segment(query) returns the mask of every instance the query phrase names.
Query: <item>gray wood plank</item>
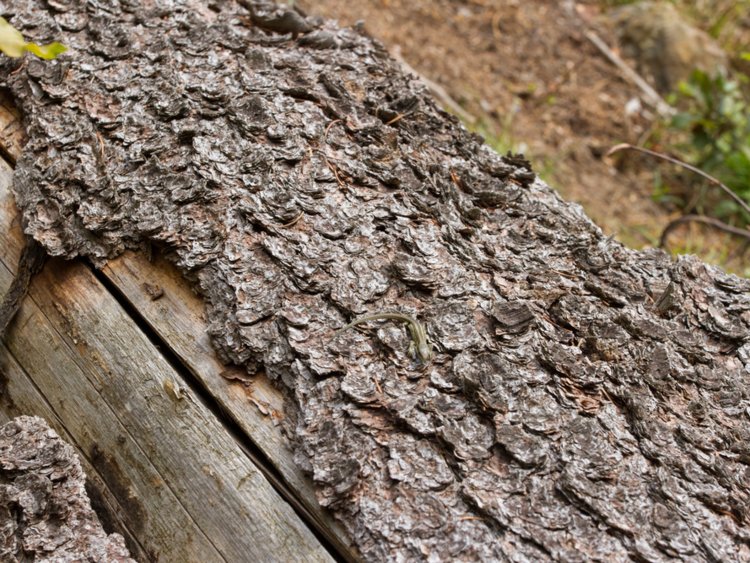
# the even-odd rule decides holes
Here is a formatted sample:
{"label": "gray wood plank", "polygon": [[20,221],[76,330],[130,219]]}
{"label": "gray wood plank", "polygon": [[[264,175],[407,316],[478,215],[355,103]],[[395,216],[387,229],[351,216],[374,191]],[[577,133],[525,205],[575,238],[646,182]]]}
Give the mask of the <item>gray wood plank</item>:
{"label": "gray wood plank", "polygon": [[[110,263],[101,270],[117,287],[169,347],[234,421],[262,452],[299,502],[298,506],[315,525],[318,531],[342,553],[352,549],[345,533],[327,512],[320,507],[316,500],[312,483],[294,463],[292,451],[279,423],[283,416],[283,400],[281,395],[264,374],[257,374],[250,381],[240,368],[225,366],[219,362],[211,346],[203,313],[203,305],[173,265],[160,257],[150,263],[144,256],[129,252]],[[156,287],[161,295],[158,299],[152,299]]]}
{"label": "gray wood plank", "polygon": [[[65,441],[80,450],[74,438],[68,433],[63,424],[46,400],[35,387],[31,378],[16,361],[4,344],[0,341],[0,417],[0,425],[15,417],[25,414],[32,413],[45,419]],[[148,561],[152,558],[128,526],[128,514],[121,506],[102,478],[86,457],[79,454],[79,458],[87,477],[87,492],[107,533],[116,531],[124,536],[132,556],[139,561]]]}
{"label": "gray wood plank", "polygon": [[[289,492],[287,498],[323,536],[343,554],[352,551],[351,542],[341,527],[317,502],[312,482],[295,464],[288,440],[283,434],[279,423],[283,416],[283,397],[263,373],[249,380],[239,368],[225,366],[217,359],[208,337],[203,304],[173,265],[158,257],[152,262],[142,255],[127,251],[122,257],[110,262],[102,271],[133,306],[160,338],[200,382],[203,387],[218,403],[222,409],[260,450],[272,466],[272,471],[280,476],[281,482],[275,483]],[[8,99],[0,98],[0,130],[4,131],[0,141],[12,158],[18,159],[26,138],[19,115]],[[154,299],[154,291],[163,292],[158,299]]]}
{"label": "gray wood plank", "polygon": [[[166,561],[328,561],[330,556],[290,508],[273,489],[214,416],[199,400],[86,267],[78,263],[57,262],[50,263],[37,278],[7,338],[7,349],[33,379],[33,383],[83,453],[128,512],[132,528],[154,559]],[[0,288],[6,290],[20,249],[21,239],[9,190],[10,168],[0,163]]]}

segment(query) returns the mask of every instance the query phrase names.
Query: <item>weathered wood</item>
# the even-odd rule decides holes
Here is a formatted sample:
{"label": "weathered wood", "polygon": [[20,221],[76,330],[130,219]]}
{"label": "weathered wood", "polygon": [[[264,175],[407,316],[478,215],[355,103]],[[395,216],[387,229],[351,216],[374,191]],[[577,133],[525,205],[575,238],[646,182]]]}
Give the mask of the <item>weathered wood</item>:
{"label": "weathered wood", "polygon": [[[223,365],[217,358],[209,339],[203,303],[175,267],[158,255],[149,258],[141,254],[128,252],[108,263],[101,271],[160,338],[162,346],[171,350],[221,408],[263,454],[263,459],[255,462],[260,465],[270,463],[270,469],[281,479],[274,485],[285,490],[285,499],[306,515],[306,520],[346,558],[355,558],[351,541],[341,527],[317,502],[311,481],[294,462],[290,441],[282,431],[283,396],[262,372],[251,377],[242,368]],[[9,99],[5,99],[5,113],[0,113],[0,126],[5,132],[0,138],[0,150],[5,150],[15,162],[21,155],[21,149],[28,141],[20,120],[20,115]]]}
{"label": "weathered wood", "polygon": [[[6,348],[29,375],[79,449],[97,471],[121,504],[129,528],[151,558],[168,561],[316,560],[325,562],[331,558],[211,413],[193,393],[83,264],[58,262],[47,267],[33,283],[30,293],[8,335]],[[9,193],[10,169],[0,163],[0,248],[4,249],[0,271],[0,288],[7,288],[21,242],[20,229],[11,227],[15,207]],[[13,402],[21,399],[6,394],[3,400]]]}
{"label": "weathered wood", "polygon": [[[4,343],[0,342],[0,422],[4,423],[16,417],[32,413],[43,418],[70,444],[74,444],[74,439],[67,431],[64,425],[46,399],[35,386],[33,380],[16,361]],[[126,509],[129,503],[122,507],[116,497],[96,470],[79,450],[79,458],[86,473],[89,486],[89,495],[106,530],[119,532],[124,536],[131,554],[137,561],[144,562],[153,559],[145,550],[142,544],[129,527]]]}
{"label": "weathered wood", "polygon": [[140,254],[126,252],[123,256],[110,262],[101,270],[159,336],[163,344],[179,357],[184,366],[200,381],[207,393],[215,399],[220,407],[260,450],[264,457],[283,480],[279,485],[285,486],[290,496],[284,496],[302,511],[319,532],[344,555],[353,549],[344,531],[317,502],[311,481],[294,462],[290,440],[283,432],[284,405],[280,391],[272,386],[265,374],[261,373],[250,376],[240,367],[227,366],[218,361],[209,339],[203,303],[175,267],[159,256],[151,260]]}

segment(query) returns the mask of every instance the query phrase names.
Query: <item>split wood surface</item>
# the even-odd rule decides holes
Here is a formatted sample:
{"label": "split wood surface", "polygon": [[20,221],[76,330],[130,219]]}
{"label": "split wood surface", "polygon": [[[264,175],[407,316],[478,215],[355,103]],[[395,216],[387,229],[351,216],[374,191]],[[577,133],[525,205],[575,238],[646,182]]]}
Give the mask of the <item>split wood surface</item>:
{"label": "split wood surface", "polygon": [[[345,559],[355,557],[338,525],[317,505],[310,480],[293,464],[292,453],[278,423],[283,411],[281,396],[261,374],[249,382],[242,370],[221,365],[209,345],[202,303],[170,264],[129,252],[102,269],[106,287],[88,265],[54,260],[32,281],[31,290],[0,349],[1,377],[0,422],[26,413],[41,416],[78,450],[100,506],[100,518],[126,537],[131,554],[139,561],[332,561],[331,556],[312,533],[311,527],[332,543]],[[10,190],[12,167],[0,158],[0,295],[8,290],[24,243],[18,213]],[[7,98],[0,100],[1,145],[16,160],[25,141],[23,130]],[[162,351],[169,350],[177,359],[176,366],[166,359]],[[147,326],[155,341],[143,332]]]}

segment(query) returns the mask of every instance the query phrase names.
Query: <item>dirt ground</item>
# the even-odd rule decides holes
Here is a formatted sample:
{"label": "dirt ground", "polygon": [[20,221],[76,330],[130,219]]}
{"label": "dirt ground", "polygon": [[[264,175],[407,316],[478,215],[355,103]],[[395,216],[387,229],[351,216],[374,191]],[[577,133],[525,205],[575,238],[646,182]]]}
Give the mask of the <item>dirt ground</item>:
{"label": "dirt ground", "polygon": [[587,30],[593,30],[614,48],[613,33],[607,26],[597,0],[575,2],[571,0],[343,0],[302,0],[296,4],[309,14],[338,20],[342,26],[364,20],[364,29],[427,78],[441,85],[460,105],[477,119],[475,126],[499,152],[511,149],[527,154],[538,173],[566,199],[580,203],[604,232],[635,248],[655,245],[664,226],[679,214],[653,201],[653,172],[659,165],[630,153],[620,162],[607,161],[603,155],[613,145],[623,142],[637,143],[650,126],[648,109],[629,118],[625,111],[629,101],[639,96],[639,90],[623,79],[620,73],[583,34]]}

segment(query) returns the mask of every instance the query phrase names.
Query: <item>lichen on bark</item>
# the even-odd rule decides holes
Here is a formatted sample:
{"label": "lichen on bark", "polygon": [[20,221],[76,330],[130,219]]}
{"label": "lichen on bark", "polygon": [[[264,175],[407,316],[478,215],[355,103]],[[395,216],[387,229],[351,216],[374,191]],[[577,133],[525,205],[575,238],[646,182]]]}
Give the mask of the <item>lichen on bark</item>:
{"label": "lichen on bark", "polygon": [[[0,3],[0,14],[37,41],[60,39],[72,50],[54,63],[2,61],[0,83],[10,89],[22,110],[30,140],[14,174],[15,192],[26,230],[54,256],[84,256],[100,264],[127,248],[161,247],[205,297],[212,338],[221,359],[268,373],[288,396],[287,421],[299,464],[313,476],[320,502],[338,515],[367,560],[729,560],[750,559],[748,547],[748,401],[750,284],[686,257],[674,261],[659,251],[635,252],[604,236],[576,205],[564,202],[534,175],[524,158],[497,155],[440,109],[376,42],[359,32],[282,8],[250,2],[153,1],[144,5],[126,0],[23,2]],[[335,330],[360,313],[398,310],[425,322],[438,354],[426,367],[407,355],[409,335],[403,325],[389,323],[331,338]]]}

